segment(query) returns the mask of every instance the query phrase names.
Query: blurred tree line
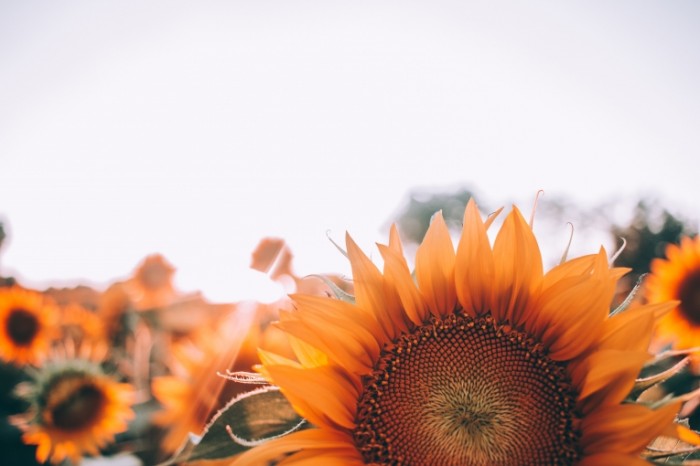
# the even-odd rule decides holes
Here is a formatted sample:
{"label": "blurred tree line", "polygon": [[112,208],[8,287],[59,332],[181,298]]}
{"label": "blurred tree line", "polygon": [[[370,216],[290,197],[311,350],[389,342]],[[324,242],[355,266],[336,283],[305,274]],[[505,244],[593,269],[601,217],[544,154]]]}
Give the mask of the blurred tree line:
{"label": "blurred tree line", "polygon": [[689,220],[678,217],[656,202],[643,199],[638,202],[635,208],[631,222],[625,225],[611,224],[610,231],[614,238],[624,238],[627,244],[616,260],[617,265],[631,268],[633,277],[637,277],[650,271],[649,267],[652,260],[657,257],[664,257],[666,246],[671,243],[678,244],[682,236],[697,236],[697,226],[692,226]]}
{"label": "blurred tree line", "polygon": [[[694,236],[698,233],[697,220],[685,218],[663,206],[659,200],[642,198],[632,207],[631,220],[620,223],[614,216],[616,202],[587,209],[578,207],[564,199],[548,195],[540,199],[537,209],[537,220],[543,217],[550,221],[563,225],[575,219],[575,223],[580,224],[588,228],[592,226],[608,232],[610,239],[617,249],[624,241],[625,245],[615,261],[615,265],[632,269],[625,280],[633,285],[641,275],[648,273],[652,258],[664,257],[665,248],[670,243],[679,243],[682,236]],[[465,187],[460,187],[455,189],[446,191],[415,190],[409,193],[407,201],[404,206],[391,221],[396,223],[404,241],[415,246],[421,242],[435,212],[441,209],[447,225],[456,232],[461,228],[464,210],[469,200],[474,194],[473,190]],[[479,205],[483,213],[491,212],[490,207],[479,198]]]}
{"label": "blurred tree line", "polygon": [[3,246],[4,241],[7,237],[6,232],[4,225],[2,221],[0,221],[0,287],[5,286],[12,286],[16,281],[11,277],[3,277],[1,257]]}
{"label": "blurred tree line", "polygon": [[[473,196],[472,190],[464,188],[459,188],[453,191],[443,192],[428,192],[414,191],[410,193],[407,204],[399,213],[395,221],[404,241],[419,245],[426,233],[433,215],[441,209],[446,223],[453,231],[461,228],[464,212],[468,202]],[[480,204],[481,209],[485,207]]]}

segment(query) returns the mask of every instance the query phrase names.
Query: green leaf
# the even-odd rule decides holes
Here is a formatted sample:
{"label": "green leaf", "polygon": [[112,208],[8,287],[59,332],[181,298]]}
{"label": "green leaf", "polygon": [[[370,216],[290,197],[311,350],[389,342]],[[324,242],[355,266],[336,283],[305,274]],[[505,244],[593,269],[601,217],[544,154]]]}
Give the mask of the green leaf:
{"label": "green leaf", "polygon": [[[642,454],[643,458],[655,464],[674,464],[697,465],[698,462],[692,460],[697,460],[700,453],[700,447],[695,446],[674,438],[660,436],[650,443]],[[681,420],[676,422],[686,428],[690,428],[687,420]]]}
{"label": "green leaf", "polygon": [[684,443],[679,440],[665,437],[659,437],[651,444],[643,454],[644,458],[648,460],[664,460],[663,463],[669,464],[680,464],[692,454],[700,452],[700,448]]}
{"label": "green leaf", "polygon": [[297,414],[276,386],[265,386],[243,394],[232,400],[214,416],[199,439],[191,437],[178,453],[163,466],[181,462],[227,458],[247,450],[252,447],[302,428],[306,421]]}
{"label": "green leaf", "polygon": [[611,317],[617,314],[626,310],[633,301],[635,297],[640,289],[647,274],[641,274],[637,280],[633,288],[621,304],[616,308],[609,313]]}
{"label": "green leaf", "polygon": [[677,362],[669,368],[661,369],[657,372],[636,379],[634,387],[632,391],[631,397],[635,398],[643,391],[657,384],[665,381],[671,377],[677,374],[686,367],[689,361],[689,357],[686,357]]}

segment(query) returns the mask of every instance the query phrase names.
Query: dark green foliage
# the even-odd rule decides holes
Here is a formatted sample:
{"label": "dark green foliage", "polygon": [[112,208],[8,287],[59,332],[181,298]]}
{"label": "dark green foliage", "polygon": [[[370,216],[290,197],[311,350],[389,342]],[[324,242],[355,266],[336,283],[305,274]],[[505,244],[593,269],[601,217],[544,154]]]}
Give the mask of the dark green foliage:
{"label": "dark green foliage", "polygon": [[685,235],[693,236],[698,232],[689,226],[687,222],[674,216],[668,210],[646,200],[641,200],[636,205],[633,217],[629,225],[611,225],[610,230],[617,244],[622,237],[627,243],[625,248],[621,253],[615,263],[618,266],[631,268],[630,279],[635,280],[641,275],[649,272],[652,259],[665,256],[665,247],[670,243],[679,243],[681,237]]}
{"label": "dark green foliage", "polygon": [[408,204],[397,216],[396,222],[399,230],[406,241],[417,244],[421,243],[430,224],[430,220],[435,213],[442,210],[443,216],[448,226],[452,229],[457,229],[461,228],[466,205],[473,194],[469,189],[459,188],[451,191],[441,193],[412,191],[409,196]]}
{"label": "dark green foliage", "polygon": [[169,465],[185,461],[205,460],[226,458],[242,452],[254,445],[301,428],[309,428],[308,424],[298,415],[277,387],[265,386],[242,395],[231,401],[213,417],[201,437],[192,436],[175,456],[162,466]]}

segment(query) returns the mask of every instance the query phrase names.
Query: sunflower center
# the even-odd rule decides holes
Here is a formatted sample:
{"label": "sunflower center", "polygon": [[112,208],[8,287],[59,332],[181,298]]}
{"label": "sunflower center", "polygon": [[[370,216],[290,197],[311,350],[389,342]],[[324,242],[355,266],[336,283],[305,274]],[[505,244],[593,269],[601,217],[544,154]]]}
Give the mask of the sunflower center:
{"label": "sunflower center", "polygon": [[6,321],[6,333],[17,346],[28,346],[34,339],[39,329],[39,322],[35,314],[22,308],[16,308],[11,311]]}
{"label": "sunflower center", "polygon": [[102,414],[102,409],[106,402],[103,391],[98,387],[88,383],[83,384],[75,387],[60,400],[55,405],[51,411],[51,416],[53,421],[53,425],[57,428],[68,431],[80,430],[93,424]]}
{"label": "sunflower center", "polygon": [[363,393],[358,403],[354,440],[366,462],[387,465],[519,465],[572,465],[582,455],[578,446],[579,434],[574,427],[576,395],[564,365],[548,358],[542,345],[527,334],[495,321],[490,315],[477,318],[452,314],[445,319],[435,319],[396,339],[391,347],[385,348],[373,372],[365,378]]}
{"label": "sunflower center", "polygon": [[678,298],[681,302],[680,307],[683,313],[689,321],[696,325],[700,325],[700,270],[696,270],[688,275],[680,284],[678,291]]}

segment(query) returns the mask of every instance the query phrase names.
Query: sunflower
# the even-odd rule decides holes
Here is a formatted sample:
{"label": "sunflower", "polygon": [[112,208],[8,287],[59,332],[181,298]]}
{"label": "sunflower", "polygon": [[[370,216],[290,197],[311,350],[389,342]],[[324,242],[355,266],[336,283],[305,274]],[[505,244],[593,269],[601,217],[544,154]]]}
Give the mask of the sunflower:
{"label": "sunflower", "polygon": [[676,347],[685,349],[700,346],[700,236],[693,239],[686,237],[682,237],[680,245],[670,244],[666,247],[665,259],[659,258],[654,259],[651,264],[651,273],[647,279],[645,287],[647,300],[652,303],[672,300],[676,300],[680,303],[659,321],[657,329],[658,340],[667,342],[672,341]]}
{"label": "sunflower", "polygon": [[[174,343],[170,351],[172,358],[169,365],[171,374],[155,377],[151,384],[152,393],[164,408],[154,415],[153,422],[168,429],[161,446],[164,451],[172,453],[184,442],[189,432],[200,434],[213,413],[225,406],[228,401],[248,388],[241,384],[226,384],[226,372],[251,371],[254,364],[260,363],[257,351],[258,347],[270,349],[288,356],[292,356],[284,333],[270,324],[273,316],[278,317],[277,311],[272,305],[260,303],[235,304],[233,318],[219,323],[217,328],[201,327],[196,332]],[[252,314],[250,324],[245,326],[245,317],[240,314]],[[286,303],[277,303],[281,306]]]}
{"label": "sunflower", "polygon": [[98,364],[79,359],[49,362],[37,376],[33,384],[24,390],[23,396],[31,403],[31,409],[24,415],[14,421],[23,431],[22,439],[24,443],[38,445],[36,456],[37,460],[42,463],[48,460],[56,464],[68,458],[77,465],[84,453],[95,455],[105,446],[114,439],[114,435],[126,430],[128,420],[133,418],[134,414],[130,407],[133,401],[134,393],[131,385],[117,382],[111,377],[103,373]]}
{"label": "sunflower", "polygon": [[679,401],[654,409],[634,403],[623,403],[648,356],[647,348],[654,320],[670,306],[664,304],[634,308],[610,317],[609,307],[618,280],[627,270],[609,267],[605,251],[567,261],[544,273],[539,248],[533,233],[516,207],[505,219],[492,247],[486,233],[495,216],[483,221],[473,200],[465,211],[462,233],[456,251],[441,213],[437,213],[415,257],[415,281],[405,259],[396,228],[392,227],[388,245],[378,245],[384,264],[383,274],[347,235],[346,242],[354,280],[355,300],[294,294],[296,311],[282,313],[279,325],[292,339],[297,361],[262,350],[259,372],[281,389],[296,411],[314,426],[261,444],[238,457],[233,464],[264,464],[268,461],[298,465],[423,465],[619,465],[647,464],[639,456],[646,445],[658,435],[690,436],[673,422],[680,405]]}
{"label": "sunflower", "polygon": [[94,346],[106,343],[106,332],[104,322],[97,313],[89,310],[78,304],[71,303],[64,306],[61,313],[61,324],[64,339],[71,339],[77,344],[86,343]]}
{"label": "sunflower", "polygon": [[132,278],[126,282],[131,294],[137,310],[144,310],[162,307],[170,304],[174,301],[178,294],[173,285],[173,276],[175,272],[175,268],[160,254],[154,254],[145,258],[137,268]]}
{"label": "sunflower", "polygon": [[56,310],[51,302],[38,293],[17,287],[0,289],[0,359],[20,365],[31,364],[39,364],[46,357],[56,330],[55,326]]}
{"label": "sunflower", "polygon": [[217,371],[225,371],[234,356],[222,354],[222,348],[225,348],[226,342],[219,333],[204,329],[189,338],[175,343],[171,349],[172,361],[170,365],[172,374],[153,378],[151,385],[153,396],[160,402],[164,409],[154,415],[153,422],[168,429],[161,445],[164,451],[172,453],[183,443],[189,432],[200,434],[215,406],[225,380],[217,375]]}
{"label": "sunflower", "polygon": [[123,282],[112,283],[99,297],[96,313],[102,322],[105,332],[107,340],[118,346],[124,338],[127,332],[129,312],[133,309],[133,304],[127,287]]}

